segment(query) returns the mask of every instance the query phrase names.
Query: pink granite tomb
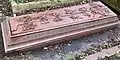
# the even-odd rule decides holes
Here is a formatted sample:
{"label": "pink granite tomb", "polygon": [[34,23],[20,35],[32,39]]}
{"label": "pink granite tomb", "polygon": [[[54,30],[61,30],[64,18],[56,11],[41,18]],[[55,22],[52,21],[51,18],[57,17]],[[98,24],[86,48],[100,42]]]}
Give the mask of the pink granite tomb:
{"label": "pink granite tomb", "polygon": [[16,51],[24,49],[28,49],[35,46],[35,47],[38,46],[42,47],[46,45],[60,42],[81,36],[90,34],[96,32],[98,32],[102,30],[108,29],[108,27],[111,28],[119,23],[119,21],[116,14],[110,10],[110,9],[100,2],[95,2],[91,3],[80,5],[68,7],[52,10],[36,13],[33,14],[23,15],[15,17],[11,17],[7,19],[7,20],[2,23],[1,22],[3,36],[4,42],[5,52]]}

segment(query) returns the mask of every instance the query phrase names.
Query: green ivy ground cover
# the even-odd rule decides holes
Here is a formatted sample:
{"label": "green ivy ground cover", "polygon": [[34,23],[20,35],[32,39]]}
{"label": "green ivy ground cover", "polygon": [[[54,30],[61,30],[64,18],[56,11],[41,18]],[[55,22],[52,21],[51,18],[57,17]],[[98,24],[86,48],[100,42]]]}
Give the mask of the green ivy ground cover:
{"label": "green ivy ground cover", "polygon": [[103,58],[98,58],[98,60],[120,60],[120,53],[117,53],[109,57],[106,56],[106,57],[102,59]]}
{"label": "green ivy ground cover", "polygon": [[120,13],[120,0],[101,0],[113,8],[118,12]]}

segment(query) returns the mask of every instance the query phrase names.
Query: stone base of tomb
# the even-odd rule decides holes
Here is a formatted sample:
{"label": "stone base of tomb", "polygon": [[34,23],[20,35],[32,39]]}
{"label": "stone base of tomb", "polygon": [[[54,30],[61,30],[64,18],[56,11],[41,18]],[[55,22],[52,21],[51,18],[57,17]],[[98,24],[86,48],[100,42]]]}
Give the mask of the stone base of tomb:
{"label": "stone base of tomb", "polygon": [[42,47],[51,44],[53,44],[61,42],[82,36],[83,36],[97,32],[104,30],[110,29],[118,25],[120,22],[117,17],[118,16],[103,4],[100,2],[92,2],[94,3],[80,5],[64,8],[52,10],[46,12],[42,12],[31,14],[19,16],[9,18],[2,23],[1,24],[3,37],[5,50],[6,54],[8,52],[14,51],[27,50],[33,48],[31,49],[38,47]]}
{"label": "stone base of tomb", "polygon": [[[4,40],[4,44],[6,45],[3,46],[7,49],[5,49],[6,54],[8,52],[18,51],[22,51],[36,48],[41,47],[42,47],[46,46],[50,44],[54,44],[62,42],[76,38],[77,38],[87,35],[98,32],[105,30],[111,29],[117,27],[120,22],[120,21],[116,21],[116,22],[105,24],[98,26],[90,27],[85,29],[73,31],[73,32],[66,33],[53,36],[51,36],[47,38],[40,39],[32,41],[29,41],[24,43],[18,44],[15,46],[16,45],[9,46],[5,43],[8,41],[6,40]],[[4,37],[5,38],[3,39],[7,39],[7,35],[6,38]],[[5,35],[4,32],[3,35]],[[2,25],[3,27],[3,24]],[[4,31],[4,28],[3,29]]]}

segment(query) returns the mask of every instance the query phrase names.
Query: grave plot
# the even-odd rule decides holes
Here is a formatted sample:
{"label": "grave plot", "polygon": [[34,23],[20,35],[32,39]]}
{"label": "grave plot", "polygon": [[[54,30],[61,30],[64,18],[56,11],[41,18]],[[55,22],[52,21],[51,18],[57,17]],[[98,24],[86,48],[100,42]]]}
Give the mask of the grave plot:
{"label": "grave plot", "polygon": [[31,14],[18,16],[9,18],[1,24],[4,41],[5,52],[15,51],[32,48],[36,46],[41,46],[39,47],[45,46],[49,44],[57,43],[74,38],[85,35],[101,31],[102,30],[103,30],[114,27],[115,26],[119,23],[119,21],[116,14],[114,13],[103,4],[100,2],[95,2],[91,3],[80,5],[63,8],[42,12]]}

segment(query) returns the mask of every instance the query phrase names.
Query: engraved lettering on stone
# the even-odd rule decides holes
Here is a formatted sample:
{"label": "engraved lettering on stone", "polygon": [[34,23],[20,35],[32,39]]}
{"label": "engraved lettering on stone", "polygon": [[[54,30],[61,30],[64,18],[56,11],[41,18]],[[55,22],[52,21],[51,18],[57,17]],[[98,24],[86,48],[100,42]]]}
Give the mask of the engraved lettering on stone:
{"label": "engraved lettering on stone", "polygon": [[30,29],[35,29],[35,25],[36,26],[32,20],[30,16],[25,16],[27,17],[23,17],[23,28],[22,26],[23,31],[32,30]]}
{"label": "engraved lettering on stone", "polygon": [[[79,5],[74,7],[70,7],[67,9],[63,9],[56,11],[54,10],[49,12],[48,10],[48,13],[40,15],[39,17],[39,14],[37,15],[38,17],[31,17],[29,16],[23,17],[20,19],[19,20],[17,27],[13,28],[15,27],[12,28],[15,30],[11,31],[14,33],[12,34],[20,33],[20,34],[25,31],[35,29],[33,30],[44,29],[40,27],[35,28],[36,25],[40,25],[42,24],[47,25],[45,24],[49,25],[49,23],[56,22],[61,22],[57,25],[60,25],[62,21],[66,20],[67,18],[74,21],[76,20],[80,21],[78,20],[93,19],[98,18],[110,15],[111,12],[108,10],[110,9],[108,9],[104,6],[100,4],[94,3],[90,3],[90,4],[85,5],[87,6],[81,6]],[[51,24],[49,27],[53,27]],[[23,28],[21,29],[21,26]],[[24,31],[20,31],[22,30],[23,30]],[[76,7],[78,8],[75,8]],[[40,13],[41,14],[41,11]],[[14,32],[15,31],[17,32]]]}
{"label": "engraved lettering on stone", "polygon": [[65,10],[65,14],[70,14],[71,15],[75,14],[75,10],[69,10],[65,9],[64,12]]}
{"label": "engraved lettering on stone", "polygon": [[74,15],[71,16],[69,17],[75,21],[75,19],[79,19],[79,16],[72,16]]}
{"label": "engraved lettering on stone", "polygon": [[89,17],[90,19],[91,16],[92,15],[86,12],[84,13],[83,14],[83,15]]}
{"label": "engraved lettering on stone", "polygon": [[80,11],[80,13],[84,13],[88,10],[87,9],[86,7],[82,7],[77,10]]}
{"label": "engraved lettering on stone", "polygon": [[63,20],[61,16],[59,15],[61,14],[56,14],[55,19],[52,21],[59,22]]}
{"label": "engraved lettering on stone", "polygon": [[91,3],[90,6],[91,6],[90,9],[91,13],[95,15],[98,14],[100,14],[102,18],[102,16],[107,16],[109,12],[104,6],[93,3]]}
{"label": "engraved lettering on stone", "polygon": [[30,16],[26,16],[22,18],[21,17],[19,21],[20,21],[24,22],[22,24],[18,24],[15,30],[12,30],[12,32],[17,31],[20,26],[22,26],[22,30],[24,31],[31,30],[35,29],[36,26],[33,21],[31,17]]}
{"label": "engraved lettering on stone", "polygon": [[41,24],[48,24],[49,22],[47,17],[45,16],[41,16],[40,19],[39,19]]}

